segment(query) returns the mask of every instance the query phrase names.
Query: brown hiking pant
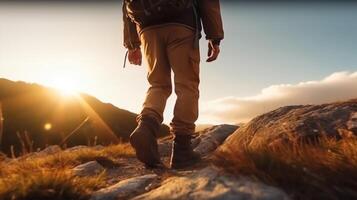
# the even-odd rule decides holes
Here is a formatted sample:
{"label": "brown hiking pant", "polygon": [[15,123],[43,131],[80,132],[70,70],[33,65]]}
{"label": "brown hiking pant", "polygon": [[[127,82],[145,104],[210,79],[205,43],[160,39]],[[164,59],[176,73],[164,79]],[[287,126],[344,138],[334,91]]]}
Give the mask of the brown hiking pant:
{"label": "brown hiking pant", "polygon": [[195,31],[183,25],[177,24],[165,24],[144,29],[141,35],[141,40],[143,48],[148,64],[148,71],[147,78],[150,85],[146,97],[141,114],[139,118],[147,115],[155,118],[158,122],[162,123],[163,119],[163,114],[167,99],[172,94],[171,71],[173,71],[174,77],[174,86],[177,97],[174,109],[174,116],[171,123],[171,132],[176,135],[193,134],[195,130],[195,122],[198,116],[199,82],[199,67],[200,57],[199,48],[194,48],[195,35]]}

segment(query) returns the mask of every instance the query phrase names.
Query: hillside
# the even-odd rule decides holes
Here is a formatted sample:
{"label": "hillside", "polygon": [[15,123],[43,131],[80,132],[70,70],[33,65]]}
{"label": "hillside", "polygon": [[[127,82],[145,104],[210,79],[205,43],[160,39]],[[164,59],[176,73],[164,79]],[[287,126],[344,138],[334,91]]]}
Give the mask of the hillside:
{"label": "hillside", "polygon": [[[103,144],[116,143],[121,140],[126,142],[130,134],[136,125],[135,119],[137,115],[128,111],[116,107],[111,104],[104,103],[92,96],[85,94],[70,97],[61,95],[58,91],[35,84],[30,84],[23,82],[15,82],[4,79],[0,79],[0,101],[2,105],[3,123],[3,129],[2,140],[0,144],[3,152],[10,153],[10,149],[12,145],[17,153],[21,150],[35,151],[38,148],[43,148],[47,145],[60,144],[70,133],[75,132],[66,141],[64,145],[71,146],[93,144]],[[161,135],[168,135],[168,127],[163,125]]]}

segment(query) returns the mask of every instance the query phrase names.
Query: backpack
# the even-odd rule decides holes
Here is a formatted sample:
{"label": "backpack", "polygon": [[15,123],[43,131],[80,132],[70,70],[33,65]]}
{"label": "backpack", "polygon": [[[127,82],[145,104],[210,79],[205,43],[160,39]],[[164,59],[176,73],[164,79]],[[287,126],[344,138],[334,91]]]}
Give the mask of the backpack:
{"label": "backpack", "polygon": [[139,25],[150,24],[174,17],[178,16],[186,10],[190,8],[194,8],[194,0],[125,0],[125,11],[128,17],[135,23]]}

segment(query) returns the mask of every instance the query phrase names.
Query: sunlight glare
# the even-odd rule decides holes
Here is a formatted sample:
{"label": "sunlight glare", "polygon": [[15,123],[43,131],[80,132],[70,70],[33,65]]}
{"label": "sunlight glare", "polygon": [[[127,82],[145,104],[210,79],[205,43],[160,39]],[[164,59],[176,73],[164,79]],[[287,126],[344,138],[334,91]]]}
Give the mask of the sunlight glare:
{"label": "sunlight glare", "polygon": [[68,96],[72,96],[76,94],[76,90],[72,88],[73,87],[69,84],[62,84],[64,83],[61,84],[57,86],[55,86],[58,91],[61,95],[66,97]]}
{"label": "sunlight glare", "polygon": [[67,97],[73,96],[76,95],[79,88],[79,81],[78,79],[66,76],[62,76],[62,77],[52,79],[49,84],[50,86],[55,88],[62,96]]}

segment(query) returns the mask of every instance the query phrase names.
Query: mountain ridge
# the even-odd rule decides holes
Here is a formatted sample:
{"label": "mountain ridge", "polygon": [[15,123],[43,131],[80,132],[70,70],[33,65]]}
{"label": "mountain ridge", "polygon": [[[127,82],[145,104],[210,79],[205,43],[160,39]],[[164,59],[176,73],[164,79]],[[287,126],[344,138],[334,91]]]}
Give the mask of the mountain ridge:
{"label": "mountain ridge", "polygon": [[[131,132],[137,125],[136,120],[137,114],[131,112],[117,107],[110,103],[104,103],[98,99],[88,94],[82,93],[69,97],[65,97],[59,93],[56,89],[45,87],[35,83],[28,83],[21,81],[12,81],[4,78],[0,78],[0,103],[2,104],[3,124],[3,131],[0,151],[1,150],[9,154],[12,146],[17,154],[25,147],[28,151],[46,147],[48,145],[59,144],[64,143],[63,139],[67,138],[65,146],[87,145],[92,143],[104,145],[121,141],[127,141]],[[160,136],[168,135],[169,129],[166,125],[162,125],[160,133]]]}

